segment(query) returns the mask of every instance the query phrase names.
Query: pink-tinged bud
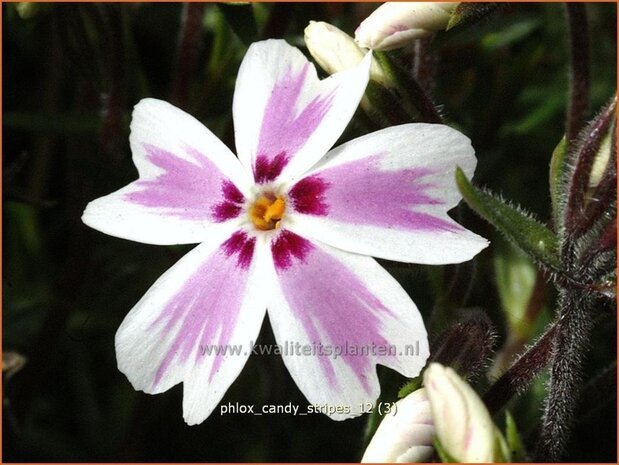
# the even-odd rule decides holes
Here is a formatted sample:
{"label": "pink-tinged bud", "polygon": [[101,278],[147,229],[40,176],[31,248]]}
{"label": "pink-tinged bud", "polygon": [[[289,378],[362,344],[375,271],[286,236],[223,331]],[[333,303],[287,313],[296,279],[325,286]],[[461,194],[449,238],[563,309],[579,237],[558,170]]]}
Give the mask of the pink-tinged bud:
{"label": "pink-tinged bud", "polygon": [[437,437],[446,453],[451,457],[461,462],[474,463],[505,461],[508,457],[506,442],[502,435],[493,422],[488,411],[483,402],[469,384],[458,376],[454,370],[433,362],[426,370],[424,374],[424,384],[431,407]]}
{"label": "pink-tinged bud", "polygon": [[360,46],[376,50],[386,51],[405,46],[415,39],[426,37],[438,31],[446,29],[452,13],[460,2],[445,2],[441,3],[427,2],[386,2],[377,9],[367,18],[362,22],[355,32],[355,39]]}
{"label": "pink-tinged bud", "polygon": [[[320,67],[328,73],[332,74],[353,68],[357,66],[368,52],[357,45],[352,37],[329,23],[311,21],[304,31],[304,37],[307,48]],[[375,58],[372,58],[370,74],[370,78],[374,81],[386,87],[390,87],[390,82]]]}
{"label": "pink-tinged bud", "polygon": [[432,416],[426,390],[422,388],[410,394],[396,403],[391,413],[385,416],[376,431],[365,452],[361,461],[363,463],[399,463],[422,462],[430,459],[433,452],[434,427],[432,423]]}

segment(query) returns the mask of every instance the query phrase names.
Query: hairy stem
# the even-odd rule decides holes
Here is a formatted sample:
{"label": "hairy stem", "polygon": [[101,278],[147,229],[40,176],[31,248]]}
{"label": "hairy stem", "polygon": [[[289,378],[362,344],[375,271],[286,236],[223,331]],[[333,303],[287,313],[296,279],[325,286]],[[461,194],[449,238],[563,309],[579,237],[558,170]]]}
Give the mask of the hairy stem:
{"label": "hairy stem", "polygon": [[401,67],[394,63],[390,57],[384,52],[374,52],[376,57],[384,71],[396,84],[398,88],[419,113],[420,118],[422,122],[433,123],[442,123],[443,119],[431,99],[422,88],[419,83],[411,73],[404,71]]}
{"label": "hairy stem", "polygon": [[544,369],[550,360],[553,350],[558,324],[554,322],[537,341],[525,352],[520,357],[490,388],[483,397],[485,403],[491,414],[495,414],[504,407],[507,402],[514,396],[524,391],[530,384]]}
{"label": "hairy stem", "polygon": [[567,18],[569,34],[570,60],[570,99],[566,125],[567,142],[572,144],[582,127],[588,112],[590,88],[590,48],[588,27],[585,3],[566,3]]}
{"label": "hairy stem", "polygon": [[443,123],[443,119],[436,107],[429,96],[426,93],[415,78],[411,77],[408,83],[409,85],[408,90],[415,105],[419,111],[423,122],[432,123]]}
{"label": "hairy stem", "polygon": [[577,289],[561,289],[559,293],[559,317],[552,355],[549,384],[536,456],[536,461],[560,461],[570,435],[574,414],[578,404],[583,364],[594,322],[591,314],[592,298]]}

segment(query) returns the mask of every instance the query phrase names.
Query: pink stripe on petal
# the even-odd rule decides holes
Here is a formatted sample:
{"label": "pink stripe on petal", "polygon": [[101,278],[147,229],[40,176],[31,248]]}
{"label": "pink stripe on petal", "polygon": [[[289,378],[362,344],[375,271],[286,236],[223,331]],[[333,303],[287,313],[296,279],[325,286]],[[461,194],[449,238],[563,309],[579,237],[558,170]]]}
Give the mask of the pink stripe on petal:
{"label": "pink stripe on petal", "polygon": [[241,213],[244,200],[244,196],[232,182],[226,180],[221,183],[221,192],[224,198],[224,200],[212,207],[211,212],[213,219],[217,222],[222,222],[237,217]]}
{"label": "pink stripe on petal", "polygon": [[274,261],[276,268],[281,269],[286,269],[292,266],[294,258],[300,261],[304,261],[305,257],[313,247],[310,242],[291,232],[286,230],[283,230],[272,244],[271,248]]}
{"label": "pink stripe on petal", "polygon": [[184,150],[190,157],[189,161],[161,148],[148,144],[144,144],[148,160],[154,165],[162,169],[162,172],[153,179],[141,179],[135,182],[136,190],[125,195],[128,201],[141,205],[161,210],[164,214],[174,217],[191,220],[207,219],[220,222],[238,216],[241,210],[240,205],[244,200],[242,195],[238,190],[205,155],[190,147]]}
{"label": "pink stripe on petal", "polygon": [[230,236],[232,237],[222,244],[222,248],[228,257],[230,257],[236,254],[237,256],[237,262],[238,266],[245,270],[249,268],[252,259],[256,241],[256,237],[249,237],[245,232],[239,231]]}
{"label": "pink stripe on petal", "polygon": [[[212,255],[196,271],[180,288],[178,292],[166,303],[160,315],[152,324],[150,330],[166,332],[178,331],[166,356],[157,370],[153,386],[158,384],[168,368],[174,362],[187,363],[191,354],[197,350],[195,364],[201,363],[202,354],[198,348],[213,344],[224,345],[229,342],[233,331],[237,324],[248,276],[248,269],[253,258],[255,238],[249,238],[244,232],[237,232],[229,239]],[[211,355],[216,357],[211,368],[209,380],[216,374],[223,356]]]}
{"label": "pink stripe on petal", "polygon": [[297,74],[291,69],[275,83],[264,110],[256,156],[254,164],[254,178],[256,182],[261,183],[271,182],[277,178],[290,159],[307,141],[319,125],[331,106],[334,90],[326,95],[318,95],[301,109],[299,109],[299,101],[304,91],[308,92],[306,81],[310,65],[307,62]]}
{"label": "pink stripe on petal", "polygon": [[[379,168],[381,155],[370,157],[346,163],[327,169],[300,181],[291,190],[294,205],[298,212],[314,215],[328,216],[328,219],[362,225],[368,225],[409,230],[436,231],[459,231],[464,229],[454,223],[423,212],[415,211],[415,207],[430,205],[442,205],[441,199],[427,193],[434,186],[423,179],[433,173],[430,169],[418,168],[386,171]],[[312,189],[302,185],[307,180],[311,181]],[[309,192],[305,195],[299,195],[297,191]]]}
{"label": "pink stripe on petal", "polygon": [[257,156],[254,168],[254,178],[257,183],[266,183],[275,180],[281,173],[283,169],[288,163],[289,158],[284,150],[271,158],[263,154]]}
{"label": "pink stripe on petal", "polygon": [[325,216],[328,212],[328,207],[325,196],[325,191],[330,185],[318,176],[314,175],[305,178],[296,183],[290,190],[288,194],[289,199],[292,201],[293,207],[297,212],[307,214],[319,216]]}
{"label": "pink stripe on petal", "polygon": [[[277,241],[271,245],[282,291],[294,315],[301,323],[307,335],[309,344],[345,347],[360,347],[374,344],[378,346],[387,346],[388,342],[381,334],[381,316],[392,314],[375,295],[371,293],[357,276],[339,261],[304,239],[288,231],[285,242]],[[350,354],[350,351],[339,356],[354,372],[366,390],[370,393],[369,376],[373,375],[371,355]],[[337,382],[332,356],[316,354],[328,383],[334,387]],[[282,248],[290,250],[303,250],[303,254],[283,252],[277,249]],[[284,262],[278,262],[277,254],[284,254],[288,259]]]}

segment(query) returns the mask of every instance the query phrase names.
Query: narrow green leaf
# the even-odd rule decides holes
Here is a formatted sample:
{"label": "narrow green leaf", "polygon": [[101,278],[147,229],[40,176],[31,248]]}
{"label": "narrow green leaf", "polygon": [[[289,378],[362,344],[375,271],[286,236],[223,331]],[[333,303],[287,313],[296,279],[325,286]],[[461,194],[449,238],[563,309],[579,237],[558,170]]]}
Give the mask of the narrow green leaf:
{"label": "narrow green leaf", "polygon": [[562,194],[565,189],[566,178],[567,144],[565,136],[564,136],[554,150],[552,156],[550,164],[549,175],[550,192],[552,205],[552,212],[555,229],[556,230],[562,226],[562,218],[565,205],[565,196]]}
{"label": "narrow green leaf", "polygon": [[511,452],[509,448],[508,444],[506,440],[498,428],[495,427],[495,436],[494,453],[493,462],[498,463],[507,463],[513,461]]}
{"label": "narrow green leaf", "polygon": [[531,317],[527,315],[527,311],[537,277],[537,268],[529,257],[511,244],[501,241],[495,249],[494,264],[497,288],[502,308],[510,329],[522,340],[528,340],[534,327]]}
{"label": "narrow green leaf", "polygon": [[522,462],[526,460],[526,453],[519,433],[514,419],[510,412],[506,410],[506,436],[507,444],[511,453],[511,460],[515,462]]}
{"label": "narrow green leaf", "polygon": [[380,414],[377,408],[375,408],[367,415],[367,420],[364,431],[364,441],[367,446],[376,432],[383,418]]}
{"label": "narrow green leaf", "polygon": [[456,174],[456,182],[461,193],[468,205],[497,229],[509,240],[538,262],[556,271],[561,271],[561,266],[558,254],[558,243],[556,235],[547,228],[517,208],[508,204],[503,200],[485,190],[474,187],[461,169],[457,167]]}
{"label": "narrow green leaf", "polygon": [[412,393],[420,388],[422,384],[422,380],[421,375],[410,380],[399,389],[398,394],[398,399],[401,399]]}

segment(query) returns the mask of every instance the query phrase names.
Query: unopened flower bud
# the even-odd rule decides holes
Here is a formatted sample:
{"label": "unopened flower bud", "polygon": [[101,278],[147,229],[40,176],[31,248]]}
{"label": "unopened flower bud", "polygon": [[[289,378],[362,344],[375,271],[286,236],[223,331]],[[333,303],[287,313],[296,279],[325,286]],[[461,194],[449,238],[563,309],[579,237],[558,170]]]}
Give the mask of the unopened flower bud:
{"label": "unopened flower bud", "polygon": [[502,461],[506,459],[507,449],[505,440],[494,424],[483,402],[469,384],[460,378],[454,370],[433,362],[426,370],[424,374],[424,383],[430,403],[437,437],[448,455],[461,462],[476,463]]}
{"label": "unopened flower bud", "polygon": [[[567,200],[563,213],[563,223],[566,233],[574,240],[585,236],[587,232],[600,227],[599,222],[606,222],[608,214],[608,208],[616,197],[616,146],[613,142],[616,132],[616,98],[612,98],[609,104],[580,132],[579,139],[564,156],[563,171],[556,170],[555,177],[561,176],[560,181],[556,182]],[[584,243],[578,246],[583,247]]]}
{"label": "unopened flower bud", "polygon": [[429,460],[433,452],[434,427],[432,423],[432,416],[426,390],[422,388],[410,394],[396,403],[391,413],[384,418],[376,431],[365,452],[361,461],[363,463],[400,463],[421,462]]}
{"label": "unopened flower bud", "polygon": [[383,51],[402,47],[415,39],[426,37],[437,31],[445,30],[452,14],[459,2],[444,2],[440,3],[428,2],[386,2],[377,9],[367,18],[362,22],[355,32],[355,39],[360,46]]}
{"label": "unopened flower bud", "polygon": [[[311,21],[304,31],[304,39],[310,53],[322,69],[331,74],[353,68],[359,64],[368,52],[357,45],[352,37],[329,23]],[[386,87],[390,87],[389,80],[376,60],[373,57],[370,72],[370,79],[379,83]]]}
{"label": "unopened flower bud", "polygon": [[605,173],[611,157],[611,134],[607,134],[600,144],[600,146],[594,159],[589,178],[588,187],[590,191],[593,191],[600,183]]}

